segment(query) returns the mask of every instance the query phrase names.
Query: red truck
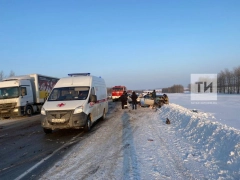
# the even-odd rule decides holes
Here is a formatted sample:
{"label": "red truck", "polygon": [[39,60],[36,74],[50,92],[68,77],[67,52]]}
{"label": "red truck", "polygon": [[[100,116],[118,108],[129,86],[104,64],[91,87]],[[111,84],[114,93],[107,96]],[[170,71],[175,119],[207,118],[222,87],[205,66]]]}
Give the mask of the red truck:
{"label": "red truck", "polygon": [[114,101],[118,100],[125,90],[126,92],[127,90],[128,89],[124,86],[118,85],[120,86],[116,86],[112,87],[112,101]]}

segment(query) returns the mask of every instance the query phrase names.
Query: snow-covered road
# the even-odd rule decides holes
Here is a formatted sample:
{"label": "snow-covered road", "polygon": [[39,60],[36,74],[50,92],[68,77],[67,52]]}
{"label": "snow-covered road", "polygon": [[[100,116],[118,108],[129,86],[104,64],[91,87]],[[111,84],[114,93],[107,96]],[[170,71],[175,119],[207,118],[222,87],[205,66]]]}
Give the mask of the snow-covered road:
{"label": "snow-covered road", "polygon": [[[72,150],[43,175],[41,179],[142,179],[146,180],[153,179],[159,180],[164,179],[176,179],[180,180],[193,179],[239,179],[240,175],[239,165],[240,159],[240,133],[239,131],[208,120],[212,115],[205,113],[196,113],[175,104],[166,105],[157,110],[148,108],[139,108],[136,110],[125,109],[125,110],[120,109],[120,104],[115,105],[110,103],[112,109],[107,116],[106,120],[102,123],[101,127],[96,129],[88,134],[77,144],[72,149]],[[167,116],[171,122],[169,125],[165,123]]]}

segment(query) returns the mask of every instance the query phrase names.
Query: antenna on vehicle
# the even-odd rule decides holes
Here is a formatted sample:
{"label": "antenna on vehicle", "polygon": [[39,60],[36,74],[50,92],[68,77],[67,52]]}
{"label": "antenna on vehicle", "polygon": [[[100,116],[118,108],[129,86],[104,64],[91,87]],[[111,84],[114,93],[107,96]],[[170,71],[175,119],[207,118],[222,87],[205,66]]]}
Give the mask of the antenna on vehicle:
{"label": "antenna on vehicle", "polygon": [[90,76],[90,73],[70,73],[72,74],[68,74],[68,76],[74,77],[79,76]]}

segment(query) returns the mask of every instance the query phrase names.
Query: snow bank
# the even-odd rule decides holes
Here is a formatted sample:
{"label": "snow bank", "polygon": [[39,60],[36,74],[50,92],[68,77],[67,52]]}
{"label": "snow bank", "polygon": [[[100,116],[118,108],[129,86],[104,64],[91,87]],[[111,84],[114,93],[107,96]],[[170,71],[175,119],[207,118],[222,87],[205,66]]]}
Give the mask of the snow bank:
{"label": "snow bank", "polygon": [[[191,151],[191,156],[198,156],[198,159],[202,160],[206,167],[211,168],[217,169],[219,177],[226,178],[239,178],[240,174],[240,131],[236,129],[229,127],[218,122],[213,121],[214,117],[210,114],[201,112],[197,113],[178,105],[174,104],[170,104],[162,107],[159,114],[159,119],[164,119],[169,118],[171,122],[172,126],[179,135],[182,138],[193,143],[195,149]],[[228,176],[231,175],[231,177]]]}

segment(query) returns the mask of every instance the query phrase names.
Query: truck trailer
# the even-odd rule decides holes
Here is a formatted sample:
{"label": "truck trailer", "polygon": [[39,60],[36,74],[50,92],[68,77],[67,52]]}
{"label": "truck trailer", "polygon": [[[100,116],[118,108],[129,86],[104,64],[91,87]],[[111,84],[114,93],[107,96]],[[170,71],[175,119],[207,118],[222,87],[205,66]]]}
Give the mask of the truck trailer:
{"label": "truck trailer", "polygon": [[30,116],[34,113],[41,113],[41,108],[54,86],[58,82],[59,78],[42,75],[38,74],[28,74],[30,75],[16,76],[7,78],[0,82],[0,118],[6,118],[20,116]]}

